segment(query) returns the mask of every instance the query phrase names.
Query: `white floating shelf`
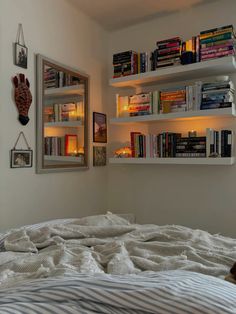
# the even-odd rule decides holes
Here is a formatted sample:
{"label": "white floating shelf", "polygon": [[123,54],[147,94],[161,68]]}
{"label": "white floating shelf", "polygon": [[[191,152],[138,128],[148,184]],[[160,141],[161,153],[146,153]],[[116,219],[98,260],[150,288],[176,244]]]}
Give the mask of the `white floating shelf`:
{"label": "white floating shelf", "polygon": [[231,108],[227,108],[211,109],[207,110],[189,111],[164,114],[155,114],[139,116],[114,118],[110,119],[110,123],[113,124],[137,123],[145,122],[145,123],[149,122],[162,121],[166,122],[167,121],[183,120],[200,119],[206,119],[219,117],[224,118],[235,117],[236,115],[235,106],[233,103]]}
{"label": "white floating shelf", "polygon": [[69,128],[72,127],[70,128],[74,127],[72,128],[78,127],[82,127],[83,125],[81,121],[65,121],[61,122],[52,122],[44,123],[44,127],[67,127]]}
{"label": "white floating shelf", "polygon": [[217,59],[185,65],[174,66],[158,69],[154,71],[132,75],[111,79],[109,81],[109,85],[116,87],[134,87],[142,85],[146,85],[156,83],[165,83],[186,80],[196,79],[204,77],[214,76],[221,75],[228,75],[228,74],[236,71],[236,62],[234,56],[226,56],[228,57],[217,58]]}
{"label": "white floating shelf", "polygon": [[45,97],[55,97],[71,95],[84,95],[84,87],[83,87],[79,85],[74,85],[70,86],[67,86],[59,88],[51,88],[45,89]]}
{"label": "white floating shelf", "polygon": [[231,158],[109,158],[109,163],[112,164],[164,164],[183,165],[231,165],[235,163],[235,158],[233,157],[229,157]]}
{"label": "white floating shelf", "polygon": [[66,156],[60,156],[48,155],[44,155],[44,159],[45,161],[49,161],[66,162],[75,162],[80,163],[84,160],[80,157]]}

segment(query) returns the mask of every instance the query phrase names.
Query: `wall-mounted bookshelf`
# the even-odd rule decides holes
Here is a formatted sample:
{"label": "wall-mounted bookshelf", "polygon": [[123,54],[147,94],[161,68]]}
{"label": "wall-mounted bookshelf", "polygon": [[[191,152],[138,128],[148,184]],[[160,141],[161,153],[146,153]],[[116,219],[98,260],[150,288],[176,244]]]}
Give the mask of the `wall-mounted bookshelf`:
{"label": "wall-mounted bookshelf", "polygon": [[84,94],[84,87],[80,85],[71,85],[73,86],[68,86],[57,88],[51,88],[45,89],[45,96],[48,97],[58,97],[62,96],[79,95],[83,96]]}
{"label": "wall-mounted bookshelf", "polygon": [[111,118],[110,121],[111,124],[120,124],[137,123],[160,122],[164,121],[162,122],[176,121],[176,120],[180,121],[196,119],[207,119],[220,117],[221,118],[232,118],[236,116],[235,105],[234,103],[231,108],[226,108],[214,109],[204,110],[190,111],[173,113],[161,114],[153,114],[141,116],[127,117]]}
{"label": "wall-mounted bookshelf", "polygon": [[159,69],[155,71],[148,72],[132,75],[117,78],[109,80],[109,85],[115,87],[135,87],[145,85],[150,85],[159,84],[170,83],[178,81],[191,80],[198,79],[204,77],[216,76],[223,75],[227,75],[236,71],[236,62],[234,56],[230,56],[207,61],[195,63],[187,65],[180,65],[169,67]]}
{"label": "wall-mounted bookshelf", "polygon": [[122,164],[135,165],[162,164],[169,165],[167,164],[178,165],[223,165],[227,166],[231,165],[235,163],[235,159],[234,157],[231,157],[227,158],[109,158],[109,163],[112,164]]}
{"label": "wall-mounted bookshelf", "polygon": [[44,123],[44,127],[63,127],[68,128],[66,127],[70,128],[83,127],[83,123],[80,121],[63,121],[61,122],[50,122]]}
{"label": "wall-mounted bookshelf", "polygon": [[[150,85],[156,86],[160,84],[170,83],[180,81],[186,81],[214,76],[227,76],[231,73],[236,73],[236,63],[234,55],[206,61],[185,65],[171,66],[154,71],[116,78],[109,81],[110,86],[118,88],[131,87],[135,88]],[[111,118],[109,123],[124,125],[122,124],[143,123],[149,123],[196,120],[205,120],[206,122],[210,119],[235,118],[236,114],[235,105],[232,101],[232,99],[227,102],[231,101],[231,105],[224,108],[198,110],[203,109],[202,105],[204,102],[201,93],[201,103],[197,110],[190,110],[175,112],[130,116]],[[150,164],[197,165],[231,165],[235,163],[235,158],[229,155],[217,154],[224,157],[187,157],[147,158],[139,157],[141,158],[109,158],[109,164],[123,164],[129,165],[134,164],[138,165],[143,164]],[[233,131],[232,133],[232,140],[233,138]],[[208,127],[206,123],[206,128]]]}

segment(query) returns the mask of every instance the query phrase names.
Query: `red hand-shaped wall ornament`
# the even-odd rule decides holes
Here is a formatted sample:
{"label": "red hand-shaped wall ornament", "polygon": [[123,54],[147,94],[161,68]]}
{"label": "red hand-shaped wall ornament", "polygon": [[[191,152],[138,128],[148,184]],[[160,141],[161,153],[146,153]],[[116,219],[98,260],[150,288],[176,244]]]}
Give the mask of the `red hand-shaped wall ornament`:
{"label": "red hand-shaped wall ornament", "polygon": [[16,105],[18,109],[19,115],[19,121],[20,121],[22,125],[26,125],[29,121],[28,113],[30,106],[32,102],[32,95],[29,88],[30,84],[28,80],[25,76],[24,74],[19,74],[19,80],[17,76],[16,75],[13,79],[13,83],[15,87],[15,92],[14,96]]}

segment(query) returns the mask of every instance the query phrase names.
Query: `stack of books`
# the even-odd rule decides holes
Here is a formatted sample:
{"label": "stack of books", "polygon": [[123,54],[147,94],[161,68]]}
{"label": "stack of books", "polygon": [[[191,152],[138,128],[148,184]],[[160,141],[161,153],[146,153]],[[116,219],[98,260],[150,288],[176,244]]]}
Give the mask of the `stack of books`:
{"label": "stack of books", "polygon": [[234,55],[235,53],[235,35],[233,27],[233,25],[229,25],[221,27],[212,29],[200,32],[201,55],[201,61],[205,61],[225,56]]}
{"label": "stack of books", "polygon": [[204,83],[202,86],[202,100],[200,110],[210,109],[223,108],[232,107],[232,103],[234,99],[234,86],[232,81],[219,81],[215,82],[209,83]]}
{"label": "stack of books", "polygon": [[182,137],[180,133],[164,132],[157,135],[157,143],[158,151],[157,153],[158,157],[162,158],[171,157],[176,157],[176,147],[178,138]]}
{"label": "stack of books", "polygon": [[144,73],[148,71],[149,71],[149,56],[147,52],[141,52],[143,53],[139,53],[137,54],[138,59],[137,74],[140,73]]}
{"label": "stack of books", "polygon": [[186,86],[180,86],[182,87],[177,87],[166,89],[161,90],[160,93],[160,113],[183,112],[182,111],[187,111],[186,96]]}
{"label": "stack of books", "polygon": [[122,53],[117,53],[113,55],[113,65],[114,71],[113,78],[130,75],[138,73],[138,56],[136,52],[131,50],[130,51],[120,52]]}
{"label": "stack of books", "polygon": [[79,77],[73,76],[62,71],[58,71],[54,68],[50,67],[46,66],[48,67],[45,67],[44,76],[44,83],[45,89],[54,88],[64,87],[67,86],[76,85],[80,83],[80,81]]}
{"label": "stack of books", "polygon": [[139,94],[136,94],[132,96],[129,97],[129,107],[128,105],[129,116],[136,116],[147,115],[152,114],[151,95],[151,93],[143,93]]}
{"label": "stack of books", "polygon": [[44,106],[44,122],[53,122],[72,121],[79,121],[83,122],[84,113],[84,109],[83,102],[79,102],[75,103],[57,104],[48,105],[50,106]]}
{"label": "stack of books", "polygon": [[44,83],[45,89],[51,88],[55,88],[58,87],[57,76],[57,72],[54,68],[48,67],[46,67],[44,73]]}
{"label": "stack of books", "polygon": [[150,134],[146,135],[142,134],[139,132],[132,132],[130,133],[131,147],[131,156],[134,158],[154,158],[158,157],[157,137],[157,135]]}
{"label": "stack of books", "polygon": [[207,137],[206,153],[207,157],[231,157],[233,156],[233,152],[234,146],[233,148],[234,138],[234,134],[232,130],[223,130],[217,131],[213,129],[209,128],[207,129],[206,130],[206,139]]}
{"label": "stack of books", "polygon": [[206,157],[206,137],[199,137],[195,136],[197,137],[181,137],[177,139],[176,150],[175,157],[182,157],[180,158],[187,157],[192,158],[201,157]]}
{"label": "stack of books", "polygon": [[158,68],[174,65],[180,64],[181,48],[181,41],[180,37],[175,37],[173,38],[172,38],[156,42],[157,48],[152,54],[152,70],[156,70]]}

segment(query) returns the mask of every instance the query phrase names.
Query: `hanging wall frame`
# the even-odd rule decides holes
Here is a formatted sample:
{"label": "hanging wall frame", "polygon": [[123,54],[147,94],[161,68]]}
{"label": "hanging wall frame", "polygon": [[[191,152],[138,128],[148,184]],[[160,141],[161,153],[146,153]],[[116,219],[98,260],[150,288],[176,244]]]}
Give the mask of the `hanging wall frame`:
{"label": "hanging wall frame", "polygon": [[22,24],[19,24],[16,38],[16,41],[14,45],[14,61],[15,65],[16,65],[23,68],[27,68],[28,54],[28,49],[25,44],[23,29],[23,28]]}
{"label": "hanging wall frame", "polygon": [[[11,168],[28,168],[32,167],[33,156],[33,152],[30,147],[23,132],[20,132],[17,139],[15,144],[13,148],[10,152],[10,164]],[[26,149],[18,149],[17,146],[18,143],[21,136],[22,136],[24,141],[26,145]]]}

